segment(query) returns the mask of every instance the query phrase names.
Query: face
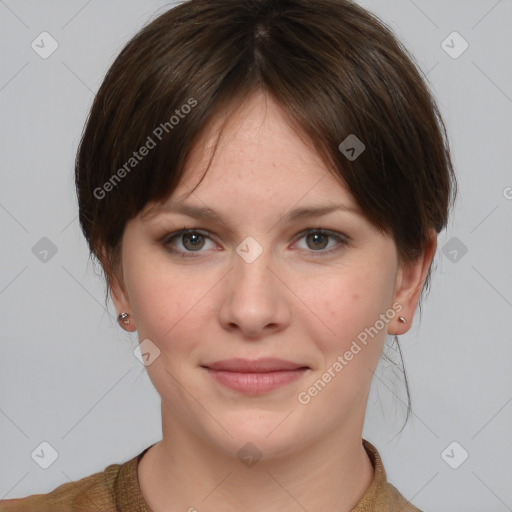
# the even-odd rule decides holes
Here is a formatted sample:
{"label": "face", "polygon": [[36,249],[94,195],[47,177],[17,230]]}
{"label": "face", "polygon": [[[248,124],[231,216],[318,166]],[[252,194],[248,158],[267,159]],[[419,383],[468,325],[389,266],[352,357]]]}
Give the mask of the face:
{"label": "face", "polygon": [[[117,312],[130,312],[141,340],[157,355],[146,370],[162,399],[163,421],[232,456],[249,440],[265,454],[283,454],[332,435],[360,433],[372,374],[379,360],[386,334],[406,332],[397,319],[401,314],[411,321],[428,262],[401,267],[393,240],[383,235],[364,218],[350,194],[328,171],[318,155],[289,127],[278,106],[258,94],[231,118],[210,168],[199,186],[191,193],[207,165],[216,130],[209,130],[190,157],[183,180],[162,211],[148,217],[138,216],[127,224],[123,237],[121,278],[111,284]],[[303,369],[275,372],[274,376],[211,371],[213,362],[234,358],[279,358]],[[204,208],[201,216],[170,211],[186,206]],[[307,214],[305,209],[337,207],[320,215]]]}

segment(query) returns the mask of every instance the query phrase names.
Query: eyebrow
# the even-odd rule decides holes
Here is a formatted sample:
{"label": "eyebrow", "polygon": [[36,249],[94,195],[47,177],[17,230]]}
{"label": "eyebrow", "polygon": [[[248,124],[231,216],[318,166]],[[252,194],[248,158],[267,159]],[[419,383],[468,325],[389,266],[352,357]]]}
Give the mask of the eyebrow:
{"label": "eyebrow", "polygon": [[[326,215],[338,211],[344,211],[358,215],[361,215],[361,211],[357,208],[342,204],[330,204],[326,205],[296,208],[285,215],[280,220],[296,221],[308,218],[314,218]],[[166,205],[159,208],[154,212],[154,216],[160,213],[172,213],[183,214],[193,218],[202,219],[221,219],[220,215],[214,210],[208,207],[199,206],[183,203]]]}

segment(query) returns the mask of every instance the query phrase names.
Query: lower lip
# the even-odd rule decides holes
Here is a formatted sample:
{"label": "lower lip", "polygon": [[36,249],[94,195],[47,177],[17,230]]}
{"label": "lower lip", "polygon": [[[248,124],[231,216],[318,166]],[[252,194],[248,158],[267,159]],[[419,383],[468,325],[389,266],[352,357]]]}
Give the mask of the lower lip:
{"label": "lower lip", "polygon": [[307,372],[309,368],[303,368],[292,370],[275,371],[266,373],[246,373],[218,370],[214,370],[210,368],[205,368],[212,377],[218,382],[234,390],[249,394],[258,394],[267,392],[297,380]]}

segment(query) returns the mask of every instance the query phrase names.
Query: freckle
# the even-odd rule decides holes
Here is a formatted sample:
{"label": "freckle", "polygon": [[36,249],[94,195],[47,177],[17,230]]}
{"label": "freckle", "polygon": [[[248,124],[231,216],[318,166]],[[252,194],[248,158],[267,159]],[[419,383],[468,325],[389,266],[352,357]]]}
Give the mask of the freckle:
{"label": "freckle", "polygon": [[352,298],[354,301],[358,299],[359,295],[358,294],[354,294],[352,297]]}

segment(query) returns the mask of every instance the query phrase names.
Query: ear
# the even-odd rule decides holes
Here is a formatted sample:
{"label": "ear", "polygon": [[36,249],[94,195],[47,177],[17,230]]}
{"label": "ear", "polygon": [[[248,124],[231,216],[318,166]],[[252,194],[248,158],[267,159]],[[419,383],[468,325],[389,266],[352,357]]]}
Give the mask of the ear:
{"label": "ear", "polygon": [[[118,268],[111,268],[111,264],[106,251],[104,247],[101,250],[101,262],[109,281],[110,295],[115,307],[117,319],[121,311],[131,315],[131,306],[124,282],[121,264]],[[122,328],[128,331],[133,331],[135,329],[133,318],[128,326],[123,324]]]}
{"label": "ear", "polygon": [[[393,303],[397,302],[402,305],[402,309],[396,317],[388,330],[388,334],[397,335],[403,334],[410,329],[414,315],[425,280],[435,254],[437,246],[437,232],[432,228],[429,233],[429,241],[424,251],[415,261],[400,263],[395,283],[395,291]],[[398,320],[398,316],[404,317],[406,322],[402,323]]]}

